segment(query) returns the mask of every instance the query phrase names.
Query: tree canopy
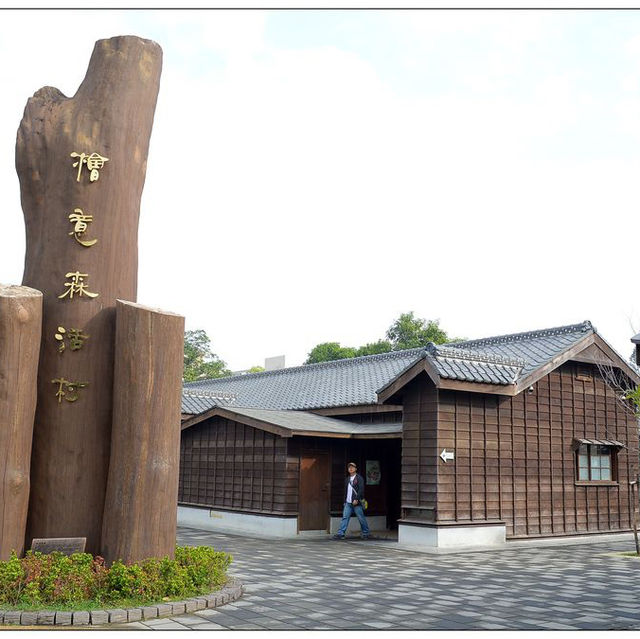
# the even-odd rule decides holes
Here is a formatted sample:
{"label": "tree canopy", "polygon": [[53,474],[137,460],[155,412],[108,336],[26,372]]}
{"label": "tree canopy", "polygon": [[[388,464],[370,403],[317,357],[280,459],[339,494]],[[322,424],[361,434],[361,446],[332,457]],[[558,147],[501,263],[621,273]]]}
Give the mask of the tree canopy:
{"label": "tree canopy", "polygon": [[341,347],[339,343],[335,342],[326,342],[316,345],[310,352],[305,363],[305,364],[309,364],[355,357],[356,355],[356,349],[348,347]]}
{"label": "tree canopy", "polygon": [[415,317],[413,311],[401,314],[392,324],[387,331],[386,335],[392,346],[392,350],[403,350],[425,346],[430,342],[437,344],[441,344],[452,341],[444,330],[439,327],[439,320],[427,320]]}
{"label": "tree canopy", "polygon": [[426,346],[430,342],[441,344],[460,341],[460,338],[450,338],[444,329],[439,326],[439,320],[429,320],[415,317],[414,311],[402,314],[393,322],[386,332],[386,338],[358,347],[341,346],[339,342],[327,342],[316,345],[309,353],[305,364],[309,364],[348,358],[377,354]]}
{"label": "tree canopy", "polygon": [[183,381],[187,382],[214,378],[225,377],[231,375],[231,371],[227,369],[225,362],[212,352],[210,339],[203,329],[185,331],[184,348],[184,362]]}

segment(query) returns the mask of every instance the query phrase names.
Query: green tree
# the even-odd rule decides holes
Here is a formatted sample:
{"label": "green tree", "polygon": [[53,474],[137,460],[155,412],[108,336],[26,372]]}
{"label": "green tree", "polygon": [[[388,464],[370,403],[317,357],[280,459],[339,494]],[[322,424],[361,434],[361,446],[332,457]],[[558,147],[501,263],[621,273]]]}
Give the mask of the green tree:
{"label": "green tree", "polygon": [[265,370],[265,368],[261,366],[257,365],[248,369],[248,373],[255,373],[264,372]]}
{"label": "green tree", "polygon": [[439,320],[427,320],[420,318],[416,318],[413,311],[401,314],[392,324],[387,331],[386,336],[391,344],[394,351],[421,347],[426,345],[430,342],[437,344],[442,344],[454,341],[460,341],[457,339],[450,339],[447,334],[439,325]]}
{"label": "green tree", "polygon": [[640,385],[633,390],[626,393],[626,398],[631,400],[634,405],[636,415],[640,418]]}
{"label": "green tree", "polygon": [[356,350],[351,347],[343,347],[337,342],[329,342],[316,345],[309,353],[305,364],[310,364],[336,360],[340,359],[351,358],[355,356]]}
{"label": "green tree", "polygon": [[392,324],[387,331],[386,338],[356,348],[348,347],[343,347],[337,342],[327,342],[316,345],[309,354],[305,364],[316,363],[383,353],[426,346],[430,342],[441,344],[461,341],[461,338],[449,338],[447,334],[439,325],[439,320],[427,320],[415,317],[414,312],[412,311],[400,315]]}
{"label": "green tree", "polygon": [[358,357],[367,355],[371,355],[384,353],[389,352],[393,350],[391,343],[387,340],[379,340],[373,343],[369,343],[356,349],[355,357]]}
{"label": "green tree", "polygon": [[210,379],[224,377],[231,375],[231,371],[227,369],[225,362],[212,352],[210,339],[203,329],[185,331],[184,346],[184,363],[183,380],[187,382],[205,379]]}

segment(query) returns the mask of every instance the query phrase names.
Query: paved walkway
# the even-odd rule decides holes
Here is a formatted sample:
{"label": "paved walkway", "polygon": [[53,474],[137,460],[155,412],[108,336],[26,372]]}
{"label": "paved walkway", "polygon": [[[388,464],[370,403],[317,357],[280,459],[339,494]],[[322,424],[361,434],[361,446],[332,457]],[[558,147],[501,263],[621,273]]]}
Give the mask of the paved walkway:
{"label": "paved walkway", "polygon": [[241,600],[214,610],[120,626],[129,628],[262,630],[267,629],[408,629],[457,630],[506,629],[529,630],[596,630],[640,628],[640,560],[625,559],[610,554],[635,549],[632,541],[537,547],[437,555],[400,550],[392,541],[378,541],[311,539],[284,541],[262,540],[180,528],[177,543],[189,545],[207,545],[233,553],[232,574],[243,580],[247,591]]}

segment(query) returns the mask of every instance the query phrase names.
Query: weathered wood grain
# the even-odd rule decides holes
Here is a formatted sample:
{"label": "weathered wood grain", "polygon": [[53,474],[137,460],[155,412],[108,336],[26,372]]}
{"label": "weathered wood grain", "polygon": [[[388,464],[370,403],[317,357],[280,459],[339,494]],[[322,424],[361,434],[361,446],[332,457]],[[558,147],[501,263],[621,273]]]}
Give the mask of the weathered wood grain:
{"label": "weathered wood grain", "polygon": [[[51,86],[39,90],[29,99],[17,135],[16,158],[27,236],[24,284],[44,292],[43,327],[31,474],[32,486],[28,523],[28,544],[33,537],[87,537],[87,552],[98,552],[109,456],[112,409],[115,314],[115,299],[137,300],[137,243],[140,200],[145,177],[148,148],[159,85],[162,51],[155,42],[127,36],[97,41],[85,78],[74,97],[68,98]],[[81,350],[59,353],[54,336],[59,326],[79,329],[90,336]],[[78,182],[72,153],[97,153],[109,159],[92,183],[85,167]],[[82,241],[98,240],[94,246],[82,246],[70,232],[75,228],[68,218],[77,208],[94,217]],[[88,382],[88,386],[79,390],[77,402],[59,401],[52,380],[62,378],[74,382]],[[76,272],[87,274],[84,284],[99,297],[80,296],[60,298],[67,290],[67,273]]]}
{"label": "weathered wood grain", "polygon": [[184,317],[118,300],[116,308],[116,329],[113,424],[111,436],[111,454],[102,528],[102,554],[108,562],[116,560],[136,561],[151,557],[173,556],[175,547],[180,446],[180,421],[183,361]]}
{"label": "weathered wood grain", "polygon": [[20,556],[23,551],[29,496],[31,451],[37,392],[37,375],[42,319],[42,292],[27,287],[0,285],[0,560],[7,560],[13,549]]}

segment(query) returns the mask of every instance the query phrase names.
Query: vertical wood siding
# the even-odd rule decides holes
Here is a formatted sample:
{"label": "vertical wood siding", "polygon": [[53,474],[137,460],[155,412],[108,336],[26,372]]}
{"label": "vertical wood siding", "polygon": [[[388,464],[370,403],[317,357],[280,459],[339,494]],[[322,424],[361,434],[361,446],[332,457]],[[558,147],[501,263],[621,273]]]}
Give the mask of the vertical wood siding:
{"label": "vertical wood siding", "polygon": [[297,513],[298,460],[287,455],[287,440],[276,435],[223,418],[213,418],[183,431],[181,439],[180,472],[178,499],[179,503],[259,513],[292,514]]}
{"label": "vertical wood siding", "polygon": [[[580,364],[580,369],[588,368],[591,373],[590,379],[578,379],[578,364],[568,362],[537,382],[532,393],[525,391],[514,397],[445,391],[440,391],[437,424],[437,448],[455,450],[455,461],[444,464],[438,459],[437,521],[506,521],[508,537],[548,536],[631,529],[631,503],[629,480],[638,473],[638,426],[634,417],[622,408],[593,365]],[[617,486],[576,485],[575,453],[572,445],[574,438],[617,440],[627,445],[617,453]],[[403,474],[403,499],[413,497],[415,480],[404,488],[406,474],[408,480],[415,475],[414,463]],[[418,479],[431,491],[434,479],[422,476]],[[414,461],[415,455],[406,454],[407,461]],[[411,431],[417,431],[417,425],[411,420]],[[412,434],[410,442],[417,443],[417,436]]]}
{"label": "vertical wood siding", "polygon": [[438,403],[438,391],[426,374],[421,374],[409,383],[403,392],[403,424],[401,486],[401,506],[411,516],[428,518],[433,514],[436,504],[438,444],[437,437]]}

